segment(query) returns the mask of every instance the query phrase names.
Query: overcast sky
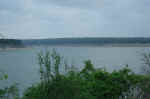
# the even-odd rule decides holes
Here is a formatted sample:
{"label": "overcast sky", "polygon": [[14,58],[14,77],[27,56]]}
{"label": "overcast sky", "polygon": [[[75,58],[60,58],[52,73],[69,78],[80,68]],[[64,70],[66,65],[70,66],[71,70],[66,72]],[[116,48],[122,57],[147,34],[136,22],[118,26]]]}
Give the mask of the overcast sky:
{"label": "overcast sky", "polygon": [[0,0],[0,33],[3,33],[4,36],[10,38],[39,38],[72,37],[128,37],[150,37],[150,0]]}

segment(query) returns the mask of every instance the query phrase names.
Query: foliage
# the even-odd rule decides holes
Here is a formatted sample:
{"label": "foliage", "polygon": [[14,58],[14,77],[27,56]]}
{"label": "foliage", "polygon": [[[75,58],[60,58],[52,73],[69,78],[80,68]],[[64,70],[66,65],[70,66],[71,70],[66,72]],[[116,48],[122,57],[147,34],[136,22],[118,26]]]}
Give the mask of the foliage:
{"label": "foliage", "polygon": [[8,75],[2,72],[0,72],[0,80],[6,80],[8,77]]}
{"label": "foliage", "polygon": [[[6,87],[2,89],[0,89],[0,99],[13,99],[11,98],[15,99],[19,99],[19,94],[18,85],[16,84],[14,84],[8,87]],[[8,76],[7,74],[1,73],[0,78],[0,80],[7,80]]]}
{"label": "foliage", "polygon": [[149,44],[150,42],[150,38],[130,38],[132,37],[128,38],[121,38],[117,37],[117,38],[112,37],[114,38],[109,37],[105,38],[107,37],[103,38],[104,37],[100,38],[96,37],[97,38],[91,38],[87,37],[89,38],[63,38],[49,39],[45,39],[33,40],[35,39],[27,40],[23,40],[24,44],[27,45],[75,45],[73,44],[78,45],[76,44],[83,45],[99,45],[101,46],[106,45],[110,44],[108,45],[115,44],[122,44],[120,45],[125,44]]}
{"label": "foliage", "polygon": [[142,53],[142,59],[144,66],[143,64],[142,69],[145,71],[143,72],[145,76],[144,76],[141,84],[142,86],[141,87],[144,92],[144,96],[150,98],[150,94],[149,96],[150,92],[150,53],[149,52],[146,52]]}
{"label": "foliage", "polygon": [[5,48],[10,47],[24,47],[24,45],[22,41],[23,40],[13,39],[0,39],[0,48],[4,48],[7,47]]}
{"label": "foliage", "polygon": [[35,85],[34,85],[26,90],[24,94],[23,99],[119,99],[119,97],[124,95],[125,93],[129,93],[129,89],[133,89],[136,87],[140,87],[140,89],[142,84],[141,82],[145,80],[145,76],[134,74],[131,70],[126,67],[118,71],[108,72],[106,70],[100,69],[95,69],[93,65],[90,60],[85,61],[85,65],[83,69],[80,71],[68,70],[67,73],[60,73],[60,69],[63,65],[66,68],[65,66],[69,66],[63,63],[66,63],[61,61],[63,60],[61,57],[54,49],[52,53],[48,52],[44,53],[46,54],[41,53],[38,55],[39,59],[40,71],[41,82],[39,84]]}
{"label": "foliage", "polygon": [[145,74],[150,74],[150,53],[145,53],[147,52],[143,53],[142,54],[142,60],[144,65],[143,68]]}

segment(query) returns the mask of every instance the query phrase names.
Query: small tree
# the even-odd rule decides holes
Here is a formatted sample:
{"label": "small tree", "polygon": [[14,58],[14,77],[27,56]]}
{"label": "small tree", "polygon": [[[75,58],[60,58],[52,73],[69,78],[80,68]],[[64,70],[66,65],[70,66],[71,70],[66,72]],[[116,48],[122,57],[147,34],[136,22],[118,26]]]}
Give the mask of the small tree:
{"label": "small tree", "polygon": [[58,54],[54,48],[51,54],[49,51],[44,52],[46,53],[44,55],[41,51],[38,55],[38,57],[40,69],[40,73],[41,81],[48,82],[52,79],[53,79],[58,76],[60,75],[60,66],[62,57],[59,55],[59,52]]}
{"label": "small tree", "polygon": [[142,60],[144,65],[143,70],[144,68],[144,73],[150,74],[150,53],[143,53],[142,56]]}

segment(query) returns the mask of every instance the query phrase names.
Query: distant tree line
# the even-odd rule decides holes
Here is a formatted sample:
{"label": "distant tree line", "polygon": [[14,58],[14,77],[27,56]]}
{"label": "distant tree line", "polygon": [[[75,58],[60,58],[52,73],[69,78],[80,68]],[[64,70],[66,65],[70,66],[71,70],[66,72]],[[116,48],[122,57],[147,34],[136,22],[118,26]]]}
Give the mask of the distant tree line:
{"label": "distant tree line", "polygon": [[0,39],[0,48],[14,47],[23,47],[23,44],[21,40],[13,39]]}
{"label": "distant tree line", "polygon": [[55,39],[38,39],[34,40],[30,39],[31,40],[26,40],[22,41],[25,43],[23,44],[30,45],[67,45],[72,44],[87,45],[100,45],[115,44],[150,44],[150,38],[57,38]]}

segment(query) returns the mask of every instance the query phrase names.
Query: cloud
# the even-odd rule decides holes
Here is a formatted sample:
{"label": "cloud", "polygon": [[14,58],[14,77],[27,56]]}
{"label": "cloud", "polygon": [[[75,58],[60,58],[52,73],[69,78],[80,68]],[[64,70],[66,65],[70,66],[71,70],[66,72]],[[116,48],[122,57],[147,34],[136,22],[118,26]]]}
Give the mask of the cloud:
{"label": "cloud", "polygon": [[101,37],[106,36],[104,37],[117,36],[150,36],[150,15],[149,11],[150,7],[150,1],[146,0],[0,0],[0,33],[4,33],[4,35],[10,38],[35,38],[68,37]]}

